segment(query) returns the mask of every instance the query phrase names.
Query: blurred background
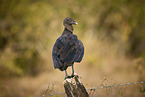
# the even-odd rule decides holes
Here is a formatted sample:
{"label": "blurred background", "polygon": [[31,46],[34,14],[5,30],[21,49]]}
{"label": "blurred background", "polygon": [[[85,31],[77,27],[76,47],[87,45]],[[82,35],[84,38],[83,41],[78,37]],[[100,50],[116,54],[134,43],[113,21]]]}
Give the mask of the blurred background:
{"label": "blurred background", "polygon": [[[75,63],[75,71],[80,77],[81,82],[88,88],[127,83],[145,81],[145,11],[144,0],[83,0],[14,0],[0,0],[0,97],[38,97],[43,95],[47,95],[53,93],[64,92],[63,83],[64,78],[65,74],[57,69],[54,69],[52,61],[52,47],[56,40],[61,34],[64,28],[62,23],[64,18],[70,17],[78,23],[78,25],[74,26],[74,32],[83,43],[85,47],[85,54],[83,59],[81,63]],[[94,97],[98,96],[101,97],[141,97],[145,96],[145,85],[141,84],[142,85],[135,85],[119,87],[108,89],[103,89],[97,90],[90,96]],[[71,68],[67,68],[70,75],[71,73]],[[66,95],[57,95],[54,97],[64,96]]]}

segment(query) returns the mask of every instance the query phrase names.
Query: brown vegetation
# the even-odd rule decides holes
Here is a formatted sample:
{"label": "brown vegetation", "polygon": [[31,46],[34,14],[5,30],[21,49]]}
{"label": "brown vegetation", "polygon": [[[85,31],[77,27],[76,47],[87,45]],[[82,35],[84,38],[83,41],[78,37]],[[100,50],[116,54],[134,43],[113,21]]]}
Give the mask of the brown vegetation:
{"label": "brown vegetation", "polygon": [[[84,44],[85,48],[85,54],[83,59],[80,64],[76,63],[74,67],[77,74],[82,77],[80,80],[84,84],[86,88],[98,87],[104,85],[110,85],[128,83],[132,82],[145,81],[144,74],[145,76],[145,35],[144,31],[145,23],[145,1],[143,0],[136,1],[136,0],[90,0],[91,1],[83,0],[33,0],[0,0],[0,96],[5,97],[34,97],[41,96],[45,94],[55,93],[60,92],[64,92],[63,83],[65,73],[54,69],[53,66],[51,54],[53,44],[54,44],[56,39],[60,36],[63,30],[62,20],[66,17],[70,17],[80,24],[74,27],[74,34],[77,34],[78,38],[81,39]],[[143,85],[130,85],[132,86],[119,87],[108,89],[101,89],[94,92],[91,96],[95,97],[97,96],[104,97],[108,96],[109,97],[141,97],[145,94]],[[71,74],[71,68],[69,71]],[[62,94],[57,96],[63,96]]]}

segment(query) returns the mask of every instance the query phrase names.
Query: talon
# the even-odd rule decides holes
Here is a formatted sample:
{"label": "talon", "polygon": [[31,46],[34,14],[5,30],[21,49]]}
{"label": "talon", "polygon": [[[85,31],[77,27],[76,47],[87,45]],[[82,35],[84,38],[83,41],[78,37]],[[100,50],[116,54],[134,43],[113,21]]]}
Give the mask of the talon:
{"label": "talon", "polygon": [[72,76],[66,76],[65,79],[70,78],[72,78]]}
{"label": "talon", "polygon": [[74,76],[72,73],[71,77],[73,78]]}

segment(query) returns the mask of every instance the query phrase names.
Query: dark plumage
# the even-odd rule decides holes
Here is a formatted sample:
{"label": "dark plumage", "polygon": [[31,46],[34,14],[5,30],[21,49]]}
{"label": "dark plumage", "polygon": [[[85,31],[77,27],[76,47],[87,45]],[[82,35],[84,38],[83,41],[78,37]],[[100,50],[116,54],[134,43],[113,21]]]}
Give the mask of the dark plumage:
{"label": "dark plumage", "polygon": [[[68,18],[65,18],[63,24],[65,28],[62,34],[56,41],[53,48],[52,54],[54,66],[54,68],[57,68],[61,70],[62,71],[66,70],[68,66],[72,66],[72,71],[73,69],[72,75],[74,75],[74,71],[73,66],[74,62],[81,62],[82,59],[84,54],[84,47],[82,42],[78,39],[76,35],[73,34],[73,28],[72,24],[78,24],[75,21],[70,18],[66,17]],[[66,77],[68,77],[67,72],[66,73]]]}

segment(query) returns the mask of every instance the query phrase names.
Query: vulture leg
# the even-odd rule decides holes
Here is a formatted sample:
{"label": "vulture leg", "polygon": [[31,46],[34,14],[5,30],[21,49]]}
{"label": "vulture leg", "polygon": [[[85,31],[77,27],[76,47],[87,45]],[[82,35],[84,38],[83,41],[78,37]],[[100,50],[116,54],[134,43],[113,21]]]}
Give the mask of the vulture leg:
{"label": "vulture leg", "polygon": [[72,64],[72,75],[70,76],[74,77],[74,66]]}
{"label": "vulture leg", "polygon": [[68,76],[66,69],[65,72],[65,78],[69,77]]}

